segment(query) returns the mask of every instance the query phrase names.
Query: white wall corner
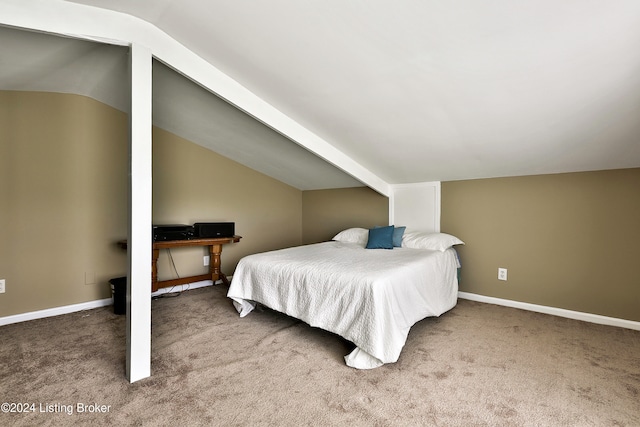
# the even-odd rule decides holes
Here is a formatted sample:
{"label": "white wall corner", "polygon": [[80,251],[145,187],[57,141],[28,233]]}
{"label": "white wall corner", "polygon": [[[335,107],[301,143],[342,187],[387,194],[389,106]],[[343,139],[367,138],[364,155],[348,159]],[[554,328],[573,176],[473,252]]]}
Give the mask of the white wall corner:
{"label": "white wall corner", "polygon": [[400,226],[408,226],[406,230],[440,232],[441,203],[441,185],[440,181],[433,181],[431,182],[426,182],[406,184],[396,184],[390,186],[389,204],[389,224]]}

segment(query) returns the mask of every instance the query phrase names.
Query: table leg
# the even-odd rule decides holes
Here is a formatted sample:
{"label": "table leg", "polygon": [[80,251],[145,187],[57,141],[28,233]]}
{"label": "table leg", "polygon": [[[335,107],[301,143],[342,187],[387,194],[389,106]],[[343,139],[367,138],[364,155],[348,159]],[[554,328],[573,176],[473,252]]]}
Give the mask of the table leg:
{"label": "table leg", "polygon": [[210,251],[210,271],[212,280],[214,284],[220,278],[221,274],[220,269],[221,259],[222,245],[220,244],[209,245]]}
{"label": "table leg", "polygon": [[160,250],[158,249],[153,249],[152,260],[152,292],[154,292],[158,290],[157,264]]}
{"label": "table leg", "polygon": [[221,272],[220,274],[219,272],[219,279],[223,282],[226,287],[230,286],[230,283],[226,275],[225,274]]}

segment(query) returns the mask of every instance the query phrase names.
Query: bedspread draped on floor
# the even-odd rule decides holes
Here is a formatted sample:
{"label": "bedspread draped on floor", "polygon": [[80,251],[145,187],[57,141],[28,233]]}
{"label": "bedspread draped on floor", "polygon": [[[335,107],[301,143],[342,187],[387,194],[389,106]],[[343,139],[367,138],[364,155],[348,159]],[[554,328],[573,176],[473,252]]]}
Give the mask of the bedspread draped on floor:
{"label": "bedspread draped on floor", "polygon": [[310,325],[338,334],[358,346],[345,360],[349,366],[366,369],[397,361],[411,327],[425,317],[438,316],[455,306],[457,299],[457,258],[453,248],[444,252],[404,248],[369,250],[353,243],[326,242],[247,256],[237,265],[228,294],[234,301],[241,316],[246,316],[253,308],[256,302],[304,321]]}

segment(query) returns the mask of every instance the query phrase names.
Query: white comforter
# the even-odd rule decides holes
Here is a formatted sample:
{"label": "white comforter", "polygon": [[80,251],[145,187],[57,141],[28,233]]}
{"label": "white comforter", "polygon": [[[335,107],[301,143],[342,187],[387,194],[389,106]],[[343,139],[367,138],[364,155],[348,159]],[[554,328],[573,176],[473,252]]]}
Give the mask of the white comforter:
{"label": "white comforter", "polygon": [[457,275],[458,260],[454,249],[449,249],[445,252],[406,248],[382,249],[365,249],[358,244],[333,241],[246,256],[240,261],[234,273],[228,294],[242,318],[255,308],[256,302],[304,321],[310,325],[335,333],[354,343],[358,347],[345,358],[347,364],[355,368],[366,369],[397,361],[412,325],[425,317],[438,316],[456,305],[458,288]]}

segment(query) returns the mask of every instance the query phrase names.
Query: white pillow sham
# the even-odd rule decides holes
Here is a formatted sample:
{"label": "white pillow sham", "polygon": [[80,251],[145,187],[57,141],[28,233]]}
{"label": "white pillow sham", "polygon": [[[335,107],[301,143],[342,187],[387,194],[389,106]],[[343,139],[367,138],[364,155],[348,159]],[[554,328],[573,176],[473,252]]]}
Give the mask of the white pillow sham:
{"label": "white pillow sham", "polygon": [[464,242],[452,235],[444,233],[422,232],[410,232],[404,234],[402,241],[402,247],[418,249],[424,249],[444,251],[455,245],[464,244]]}
{"label": "white pillow sham", "polygon": [[364,247],[367,243],[369,234],[369,230],[362,228],[349,228],[338,233],[332,240],[337,241],[349,243],[358,243]]}

